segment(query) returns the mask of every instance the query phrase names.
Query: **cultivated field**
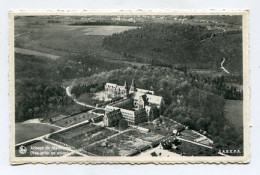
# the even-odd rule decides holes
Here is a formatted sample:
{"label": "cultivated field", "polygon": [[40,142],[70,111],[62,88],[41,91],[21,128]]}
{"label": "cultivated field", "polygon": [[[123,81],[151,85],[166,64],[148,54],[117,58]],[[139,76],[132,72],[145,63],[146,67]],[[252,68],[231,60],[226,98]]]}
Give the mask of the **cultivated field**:
{"label": "cultivated field", "polygon": [[[26,145],[27,149],[27,150],[26,154],[20,154],[19,152],[19,148],[20,147],[16,148],[15,152],[17,157],[56,157],[63,156],[65,154],[69,153],[69,151],[65,150],[62,149],[45,142],[41,141],[38,141],[31,144]],[[47,148],[48,146],[49,148],[49,149]]]}
{"label": "cultivated field", "polygon": [[225,116],[227,120],[235,126],[237,132],[242,134],[243,132],[243,101],[239,100],[226,100],[225,103]]}
{"label": "cultivated field", "polygon": [[111,35],[115,33],[119,33],[123,32],[127,30],[134,29],[138,28],[134,26],[114,26],[110,25],[112,26],[84,26],[85,29],[81,30],[84,32],[87,32],[83,35],[100,35],[104,36]]}
{"label": "cultivated field", "polygon": [[61,127],[66,127],[79,123],[84,121],[89,120],[92,118],[97,117],[98,115],[87,112],[85,113],[81,113],[73,116],[69,116],[60,120],[57,121],[52,124],[54,124]]}
{"label": "cultivated field", "polygon": [[[123,57],[119,54],[104,50],[101,45],[104,36],[125,31],[137,27],[131,26],[72,26],[60,24],[56,25],[51,24],[33,25],[29,25],[25,22],[20,19],[16,21],[15,35],[17,35],[15,42],[15,46],[19,48],[24,48],[30,50],[61,56],[68,56],[71,54],[75,54],[79,53],[84,54],[99,55],[104,58],[110,57],[114,59]],[[18,35],[24,33],[24,31],[29,32],[25,35]]]}
{"label": "cultivated field", "polygon": [[15,143],[17,144],[34,138],[39,137],[46,134],[51,133],[58,130],[59,128],[45,124],[37,123],[16,123],[15,126]]}
{"label": "cultivated field", "polygon": [[63,132],[55,134],[50,136],[50,138],[58,141],[67,144],[76,148],[81,148],[93,143],[99,141],[117,133],[116,131],[111,130],[98,126],[91,124],[87,124],[67,130]]}
{"label": "cultivated field", "polygon": [[168,118],[164,118],[162,123],[153,121],[152,123],[144,123],[140,124],[140,126],[148,129],[155,133],[160,134],[166,136],[168,136],[172,134],[173,130],[177,129],[182,126],[182,125],[176,122],[175,121]]}
{"label": "cultivated field", "polygon": [[99,156],[129,156],[137,154],[142,151],[148,149],[156,142],[158,143],[161,138],[163,138],[163,136],[153,133],[149,133],[143,132],[136,130],[131,130],[127,132],[106,140],[102,142],[97,143],[92,146],[84,148],[86,151],[90,152]]}

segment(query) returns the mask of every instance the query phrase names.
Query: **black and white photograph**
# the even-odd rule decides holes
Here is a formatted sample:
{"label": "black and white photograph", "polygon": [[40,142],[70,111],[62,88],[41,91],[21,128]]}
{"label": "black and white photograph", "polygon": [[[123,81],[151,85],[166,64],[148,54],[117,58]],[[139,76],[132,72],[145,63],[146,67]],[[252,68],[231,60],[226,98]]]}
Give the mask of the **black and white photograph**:
{"label": "black and white photograph", "polygon": [[12,80],[11,84],[13,97],[11,123],[11,160],[15,163],[24,162],[67,161],[82,162],[92,160],[108,162],[115,162],[127,160],[127,163],[142,162],[159,162],[204,161],[247,162],[249,157],[248,138],[248,77],[246,11],[240,11],[229,13],[125,13],[69,14],[15,13],[11,16],[13,31],[13,47],[11,51]]}

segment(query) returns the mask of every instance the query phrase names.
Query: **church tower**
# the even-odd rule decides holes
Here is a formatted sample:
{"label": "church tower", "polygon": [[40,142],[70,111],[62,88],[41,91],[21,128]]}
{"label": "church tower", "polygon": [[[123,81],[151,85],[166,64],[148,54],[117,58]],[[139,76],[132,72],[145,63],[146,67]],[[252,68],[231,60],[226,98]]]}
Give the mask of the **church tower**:
{"label": "church tower", "polygon": [[123,94],[124,99],[127,99],[129,94],[129,91],[128,84],[125,80],[124,89],[124,96]]}
{"label": "church tower", "polygon": [[136,88],[134,79],[133,78],[132,83],[130,89],[130,93],[138,91],[136,89]]}

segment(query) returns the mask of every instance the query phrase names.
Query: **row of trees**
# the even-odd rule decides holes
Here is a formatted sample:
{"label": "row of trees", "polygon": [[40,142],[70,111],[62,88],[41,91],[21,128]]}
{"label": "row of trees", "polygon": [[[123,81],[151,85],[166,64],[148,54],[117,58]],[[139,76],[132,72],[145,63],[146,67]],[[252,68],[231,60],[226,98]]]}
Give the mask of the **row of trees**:
{"label": "row of trees", "polygon": [[88,85],[86,84],[76,85],[72,87],[71,92],[71,93],[75,95],[76,98],[83,94],[88,93],[96,93],[96,92],[104,90],[104,87],[105,83],[98,84],[96,83],[94,84],[88,84]]}

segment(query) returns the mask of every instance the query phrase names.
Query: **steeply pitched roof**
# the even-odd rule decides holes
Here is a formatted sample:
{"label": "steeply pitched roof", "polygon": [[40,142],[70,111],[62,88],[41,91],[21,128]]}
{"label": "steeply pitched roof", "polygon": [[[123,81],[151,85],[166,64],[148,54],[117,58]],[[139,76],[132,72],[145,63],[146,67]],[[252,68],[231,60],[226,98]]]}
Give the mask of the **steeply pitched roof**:
{"label": "steeply pitched roof", "polygon": [[144,93],[154,94],[154,91],[147,90],[143,89],[136,88],[137,90],[137,92]]}
{"label": "steeply pitched roof", "polygon": [[[162,97],[160,96],[153,95],[149,94],[145,94],[146,98],[147,97],[148,104],[149,103],[159,105],[160,105],[162,101]],[[133,92],[132,94],[132,98],[135,100],[139,100],[141,98],[145,98],[143,97],[142,97],[144,94],[140,92]]]}
{"label": "steeply pitched roof", "polygon": [[118,89],[124,89],[124,86],[122,86],[112,83],[106,83],[105,87],[106,86],[111,87]]}
{"label": "steeply pitched roof", "polygon": [[106,112],[105,116],[110,119],[115,120],[113,119],[118,119],[122,118],[122,114],[120,110],[121,109],[116,109],[118,110],[109,111],[111,112]]}
{"label": "steeply pitched roof", "polygon": [[153,104],[157,104],[157,105],[161,104],[162,100],[162,98],[163,97],[154,95],[148,94],[146,94],[147,98],[148,98],[148,102]]}

